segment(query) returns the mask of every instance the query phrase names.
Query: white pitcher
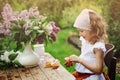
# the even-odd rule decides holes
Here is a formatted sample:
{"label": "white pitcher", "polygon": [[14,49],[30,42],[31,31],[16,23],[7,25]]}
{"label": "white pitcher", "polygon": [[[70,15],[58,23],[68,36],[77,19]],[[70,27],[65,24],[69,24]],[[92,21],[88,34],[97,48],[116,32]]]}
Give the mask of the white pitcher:
{"label": "white pitcher", "polygon": [[28,43],[25,47],[25,48],[22,54],[20,55],[18,60],[23,66],[28,67],[32,67],[38,65],[39,61],[39,59],[35,54],[32,49],[31,45],[29,44]]}
{"label": "white pitcher", "polygon": [[35,54],[40,58],[40,57],[44,55],[45,51],[44,44],[35,44],[34,47]]}

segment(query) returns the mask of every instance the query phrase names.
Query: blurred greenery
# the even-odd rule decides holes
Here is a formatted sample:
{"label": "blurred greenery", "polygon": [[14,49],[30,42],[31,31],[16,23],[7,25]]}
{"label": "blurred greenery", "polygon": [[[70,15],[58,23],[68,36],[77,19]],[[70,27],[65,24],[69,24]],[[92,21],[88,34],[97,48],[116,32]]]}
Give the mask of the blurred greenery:
{"label": "blurred greenery", "polygon": [[[61,30],[57,37],[57,41],[55,43],[47,45],[46,47],[46,51],[50,53],[56,58],[60,59],[62,65],[64,65],[64,59],[65,57],[70,55],[74,53],[79,54],[79,51],[77,50],[67,42],[67,39],[69,35],[69,32],[74,31],[73,26],[74,21],[77,16],[79,15],[80,11],[84,8],[89,8],[95,10],[103,16],[107,22],[108,23],[107,30],[108,37],[109,43],[111,43],[115,45],[116,53],[117,51],[116,55],[119,59],[120,55],[120,20],[120,0],[33,0],[0,0],[1,5],[0,6],[0,12],[2,11],[2,7],[7,3],[11,4],[14,10],[22,11],[20,10],[31,8],[29,7],[37,6],[40,11],[41,16],[42,15],[46,15],[50,20],[54,20],[56,23],[61,29]],[[71,72],[74,70],[73,67],[68,70]],[[0,44],[2,44],[1,42]]]}

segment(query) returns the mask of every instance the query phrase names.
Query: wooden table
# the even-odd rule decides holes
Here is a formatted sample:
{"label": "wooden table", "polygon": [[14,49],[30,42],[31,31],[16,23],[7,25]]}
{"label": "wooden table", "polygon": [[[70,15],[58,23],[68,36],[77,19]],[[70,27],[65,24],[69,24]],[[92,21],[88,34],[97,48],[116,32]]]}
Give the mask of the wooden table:
{"label": "wooden table", "polygon": [[16,68],[8,70],[0,71],[0,80],[75,80],[75,79],[71,73],[69,73],[61,64],[58,69],[46,68],[44,67],[42,63],[39,63],[39,65],[31,68]]}

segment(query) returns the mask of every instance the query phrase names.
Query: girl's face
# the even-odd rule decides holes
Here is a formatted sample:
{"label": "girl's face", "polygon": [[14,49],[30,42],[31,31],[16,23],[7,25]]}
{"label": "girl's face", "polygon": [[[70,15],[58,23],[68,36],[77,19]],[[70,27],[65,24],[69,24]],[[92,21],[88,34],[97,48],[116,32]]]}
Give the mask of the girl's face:
{"label": "girl's face", "polygon": [[83,37],[85,40],[90,41],[92,37],[91,36],[91,31],[89,30],[82,29],[78,29],[79,31],[79,35]]}

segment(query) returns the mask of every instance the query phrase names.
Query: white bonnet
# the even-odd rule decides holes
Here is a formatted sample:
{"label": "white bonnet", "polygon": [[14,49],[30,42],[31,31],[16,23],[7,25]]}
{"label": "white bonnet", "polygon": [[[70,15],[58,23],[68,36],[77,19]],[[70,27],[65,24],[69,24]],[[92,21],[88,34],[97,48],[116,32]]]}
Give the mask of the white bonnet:
{"label": "white bonnet", "polygon": [[90,25],[89,12],[95,12],[95,11],[88,9],[83,9],[79,15],[76,19],[74,23],[74,27],[81,29],[90,30]]}

